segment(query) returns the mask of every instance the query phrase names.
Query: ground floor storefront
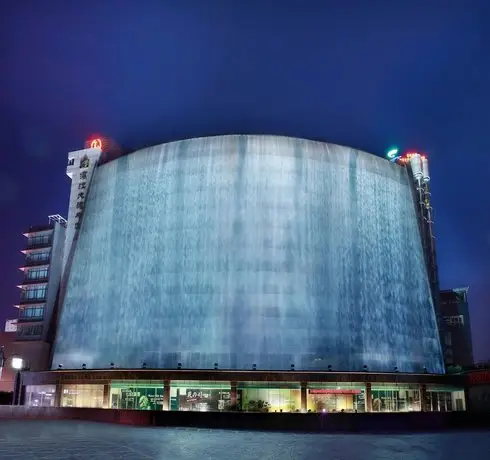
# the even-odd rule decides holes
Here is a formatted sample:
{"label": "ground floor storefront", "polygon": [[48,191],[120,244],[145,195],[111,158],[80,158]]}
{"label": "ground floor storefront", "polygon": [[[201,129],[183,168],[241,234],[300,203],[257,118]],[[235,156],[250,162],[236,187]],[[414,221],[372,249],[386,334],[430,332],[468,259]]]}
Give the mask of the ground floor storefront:
{"label": "ground floor storefront", "polygon": [[462,411],[466,409],[464,382],[457,376],[415,374],[333,373],[204,371],[120,370],[100,370],[94,371],[56,371],[37,373],[26,373],[23,377],[23,400],[25,405],[36,407],[67,407],[145,410],[199,411],[294,412],[351,413],[374,412]]}

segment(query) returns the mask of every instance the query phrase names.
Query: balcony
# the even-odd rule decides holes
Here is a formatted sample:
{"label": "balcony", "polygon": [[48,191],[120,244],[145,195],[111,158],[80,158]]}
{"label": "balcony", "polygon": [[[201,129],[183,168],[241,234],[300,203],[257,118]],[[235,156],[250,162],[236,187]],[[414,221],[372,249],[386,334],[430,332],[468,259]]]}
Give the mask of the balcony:
{"label": "balcony", "polygon": [[53,241],[52,237],[48,237],[50,238],[45,238],[28,240],[26,247],[26,250],[40,249],[43,248],[51,247],[52,245],[52,241]]}
{"label": "balcony", "polygon": [[20,300],[19,305],[27,305],[46,302],[46,294],[42,297],[38,297],[34,298],[23,296],[21,296]]}
{"label": "balcony", "polygon": [[24,277],[19,286],[33,285],[38,284],[44,284],[48,282],[49,280],[49,275],[46,275],[46,276],[35,278]]}
{"label": "balcony", "polygon": [[27,257],[26,257],[25,261],[25,265],[22,268],[38,266],[46,265],[50,265],[51,257],[48,257],[44,259],[31,259]]}
{"label": "balcony", "polygon": [[48,231],[54,229],[54,224],[50,223],[49,224],[33,226],[30,227],[23,232],[23,235],[27,237],[34,234]]}
{"label": "balcony", "polygon": [[43,325],[39,324],[23,324],[18,327],[16,338],[17,341],[30,340],[39,340],[43,333]]}
{"label": "balcony", "polygon": [[44,315],[40,316],[26,317],[19,317],[17,321],[18,321],[18,324],[23,323],[21,324],[32,323],[36,323],[43,322],[44,320]]}

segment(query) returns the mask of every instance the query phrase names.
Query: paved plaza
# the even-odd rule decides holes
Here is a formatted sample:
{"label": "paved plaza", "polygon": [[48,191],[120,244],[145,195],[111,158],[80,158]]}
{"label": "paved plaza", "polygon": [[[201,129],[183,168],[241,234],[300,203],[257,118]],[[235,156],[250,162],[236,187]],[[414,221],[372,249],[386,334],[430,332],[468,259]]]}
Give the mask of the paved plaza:
{"label": "paved plaza", "polygon": [[349,460],[397,460],[490,459],[490,432],[468,432],[433,434],[390,435],[350,434],[292,434],[286,433],[191,429],[144,428],[71,421],[0,421],[0,460],[18,459],[27,460],[125,459],[130,460],[166,459],[171,460],[203,459],[259,460],[263,459],[286,460],[296,459]]}

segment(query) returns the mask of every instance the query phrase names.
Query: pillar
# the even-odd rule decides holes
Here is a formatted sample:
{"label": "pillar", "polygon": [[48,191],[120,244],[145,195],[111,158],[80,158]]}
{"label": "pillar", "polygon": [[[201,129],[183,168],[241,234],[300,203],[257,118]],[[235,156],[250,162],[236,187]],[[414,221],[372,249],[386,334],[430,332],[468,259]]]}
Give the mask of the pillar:
{"label": "pillar", "polygon": [[231,381],[230,384],[230,390],[231,408],[232,410],[236,410],[237,409],[236,404],[237,406],[237,382],[235,381]]}
{"label": "pillar", "polygon": [[170,405],[170,388],[171,390],[170,380],[164,380],[163,387],[163,399],[162,410],[167,411],[171,410]]}
{"label": "pillar", "polygon": [[54,406],[57,407],[61,407],[62,399],[62,384],[57,382],[56,387],[54,401]]}
{"label": "pillar", "polygon": [[425,384],[421,384],[420,387],[420,393],[421,411],[423,412],[430,411],[430,408],[428,407],[427,400],[427,388]]}
{"label": "pillar", "polygon": [[104,384],[103,401],[103,405],[101,406],[105,409],[107,409],[111,408],[110,403],[110,384]]}
{"label": "pillar", "polygon": [[368,412],[372,412],[372,393],[371,384],[372,383],[368,382],[365,385],[365,411]]}
{"label": "pillar", "polygon": [[301,382],[300,390],[301,392],[301,412],[305,413],[306,411],[307,413],[307,382]]}

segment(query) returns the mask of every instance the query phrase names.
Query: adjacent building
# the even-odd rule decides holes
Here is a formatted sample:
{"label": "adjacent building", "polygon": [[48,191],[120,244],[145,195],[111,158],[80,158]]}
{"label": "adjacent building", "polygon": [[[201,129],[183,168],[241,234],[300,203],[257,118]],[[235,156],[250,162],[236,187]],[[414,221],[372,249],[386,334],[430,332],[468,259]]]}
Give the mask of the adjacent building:
{"label": "adjacent building", "polygon": [[473,355],[472,338],[468,302],[468,287],[460,288],[441,291],[441,312],[444,323],[444,333],[442,343],[445,363],[447,368],[456,367],[467,367],[473,365],[474,360]]}
{"label": "adjacent building", "polygon": [[15,354],[15,346],[14,342],[16,337],[17,327],[17,319],[10,319],[6,321],[4,330],[0,332],[0,393],[9,393],[14,391],[15,372],[12,368],[9,358]]}
{"label": "adjacent building", "polygon": [[25,257],[21,269],[23,277],[19,285],[20,291],[20,300],[16,306],[19,310],[15,344],[16,352],[25,360],[25,367],[33,371],[49,368],[51,346],[54,337],[53,324],[55,309],[59,292],[60,283],[62,272],[62,265],[65,237],[66,220],[59,215],[50,215],[46,225],[33,226],[27,229],[24,233],[26,244],[22,252]]}

